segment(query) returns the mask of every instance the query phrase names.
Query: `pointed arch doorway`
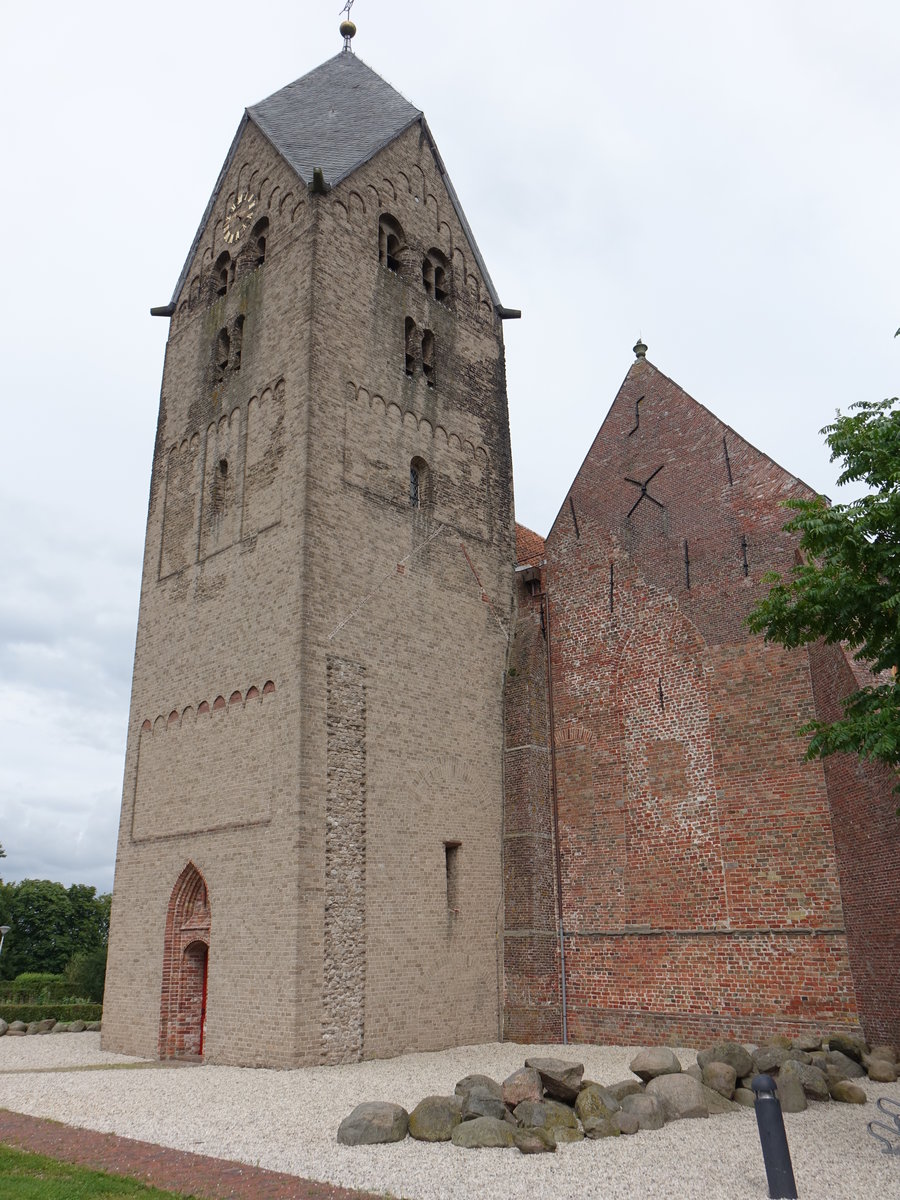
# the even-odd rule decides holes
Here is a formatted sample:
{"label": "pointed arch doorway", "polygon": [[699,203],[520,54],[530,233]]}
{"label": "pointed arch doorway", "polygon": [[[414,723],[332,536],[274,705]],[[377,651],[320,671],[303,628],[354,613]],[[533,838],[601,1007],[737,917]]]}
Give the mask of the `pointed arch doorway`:
{"label": "pointed arch doorway", "polygon": [[202,875],[193,863],[188,863],[177,880],[170,897],[166,921],[160,1017],[159,1058],[202,1057],[204,1050],[211,918],[207,885]]}

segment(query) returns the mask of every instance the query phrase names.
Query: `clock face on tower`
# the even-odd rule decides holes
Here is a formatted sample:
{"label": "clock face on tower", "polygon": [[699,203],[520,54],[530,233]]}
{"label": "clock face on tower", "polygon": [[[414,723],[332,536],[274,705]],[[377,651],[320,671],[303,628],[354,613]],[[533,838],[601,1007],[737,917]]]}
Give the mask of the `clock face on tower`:
{"label": "clock face on tower", "polygon": [[229,205],[226,212],[223,230],[223,237],[226,243],[233,244],[241,238],[251,225],[258,201],[257,197],[252,192],[240,192]]}

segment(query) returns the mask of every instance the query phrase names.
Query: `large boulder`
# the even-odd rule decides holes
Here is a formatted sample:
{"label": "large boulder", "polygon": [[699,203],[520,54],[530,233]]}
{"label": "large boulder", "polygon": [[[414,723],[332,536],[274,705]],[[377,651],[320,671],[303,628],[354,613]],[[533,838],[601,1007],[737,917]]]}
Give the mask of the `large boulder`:
{"label": "large boulder", "polygon": [[736,1084],[736,1075],[734,1067],[725,1062],[713,1060],[703,1068],[702,1077],[702,1083],[728,1100],[733,1096]]}
{"label": "large boulder", "polygon": [[724,1113],[736,1111],[739,1106],[718,1091],[704,1085],[702,1087],[704,1099],[710,1116],[718,1115]]}
{"label": "large boulder", "polygon": [[531,1058],[526,1060],[525,1066],[537,1070],[546,1093],[551,1097],[566,1102],[574,1101],[579,1092],[584,1071],[584,1067],[582,1063],[552,1058]]}
{"label": "large boulder", "polygon": [[811,1053],[820,1050],[822,1043],[821,1035],[807,1034],[793,1038],[791,1042],[791,1048],[800,1050]]}
{"label": "large boulder", "polygon": [[515,1146],[523,1153],[529,1154],[533,1153],[556,1152],[556,1141],[551,1130],[537,1128],[528,1129],[512,1129]]}
{"label": "large boulder", "polygon": [[24,1028],[26,1033],[30,1035],[44,1035],[50,1032],[57,1022],[54,1018],[46,1018],[44,1019],[29,1022]]}
{"label": "large boulder", "polygon": [[101,1021],[95,1021],[93,1022],[88,1022],[86,1026],[86,1031],[91,1032],[101,1032]]}
{"label": "large boulder", "polygon": [[825,1074],[815,1067],[794,1060],[790,1060],[784,1063],[779,1073],[779,1082],[787,1076],[796,1076],[799,1080],[808,1099],[816,1101],[827,1101],[831,1099],[829,1084]]}
{"label": "large boulder", "polygon": [[610,1119],[621,1107],[614,1096],[597,1084],[591,1084],[579,1092],[574,1104],[575,1111],[583,1126],[587,1120],[594,1118]]}
{"label": "large boulder", "polygon": [[660,1076],[680,1073],[682,1069],[681,1063],[669,1047],[660,1046],[643,1049],[632,1059],[628,1068],[645,1083]]}
{"label": "large boulder", "polygon": [[556,1131],[565,1128],[578,1129],[578,1119],[573,1109],[562,1103],[552,1100],[522,1101],[512,1112],[520,1126],[528,1128],[544,1128]]}
{"label": "large boulder", "polygon": [[76,1033],[85,1031],[86,1027],[86,1023],[83,1020],[77,1019],[69,1023],[69,1032]]}
{"label": "large boulder", "polygon": [[612,1123],[618,1128],[621,1134],[630,1135],[637,1133],[640,1129],[640,1122],[638,1117],[632,1113],[621,1110],[616,1113],[612,1119]]}
{"label": "large boulder", "polygon": [[724,1063],[732,1067],[737,1078],[751,1074],[753,1070],[753,1060],[745,1047],[735,1041],[721,1041],[699,1052],[697,1056],[697,1063],[703,1071],[711,1062]]}
{"label": "large boulder", "polygon": [[662,1104],[667,1121],[672,1120],[709,1117],[709,1110],[704,1093],[704,1086],[689,1076],[682,1074],[665,1074],[652,1079],[647,1085],[647,1093],[656,1097]]}
{"label": "large boulder", "polygon": [[642,1094],[644,1090],[644,1084],[633,1078],[614,1083],[610,1085],[606,1085],[604,1090],[614,1097],[617,1101],[622,1102],[623,1098],[629,1095]]}
{"label": "large boulder", "polygon": [[0,1036],[3,1036],[7,1031],[9,1027],[8,1023],[0,1017]]}
{"label": "large boulder", "polygon": [[358,1105],[340,1124],[337,1136],[338,1142],[345,1145],[363,1145],[389,1143],[403,1140],[408,1134],[409,1115],[405,1109],[399,1105],[387,1102],[365,1102]]}
{"label": "large boulder", "polygon": [[826,1067],[836,1068],[841,1074],[844,1079],[863,1078],[866,1073],[865,1067],[858,1061],[840,1051],[829,1051],[826,1056]]}
{"label": "large boulder", "polygon": [[507,1109],[502,1099],[493,1094],[491,1090],[480,1085],[476,1085],[459,1098],[462,1106],[462,1120],[466,1121],[482,1117],[491,1117],[502,1120],[506,1117]]}
{"label": "large boulder", "polygon": [[19,1020],[13,1020],[8,1027],[8,1032],[24,1033],[27,1032],[27,1024]]}
{"label": "large boulder", "polygon": [[416,1139],[431,1142],[450,1140],[453,1129],[462,1121],[462,1101],[460,1097],[430,1096],[419,1102],[409,1115],[409,1135]]}
{"label": "large boulder", "polygon": [[897,1066],[887,1060],[870,1058],[868,1068],[868,1078],[874,1082],[891,1083],[897,1082],[898,1074]]}
{"label": "large boulder", "polygon": [[838,1033],[830,1036],[827,1040],[828,1049],[832,1051],[838,1051],[861,1063],[863,1055],[868,1052],[868,1046],[862,1038],[844,1033]]}
{"label": "large boulder", "polygon": [[754,1108],[755,1106],[755,1094],[750,1088],[740,1087],[735,1090],[733,1102],[740,1106]]}
{"label": "large boulder", "polygon": [[610,1137],[619,1137],[622,1131],[612,1119],[600,1116],[594,1116],[586,1119],[583,1123],[584,1137],[595,1140]]}
{"label": "large boulder", "polygon": [[452,1144],[465,1148],[499,1148],[514,1146],[514,1131],[511,1125],[504,1121],[493,1117],[479,1117],[473,1120],[462,1122],[453,1129],[451,1137]]}
{"label": "large boulder", "polygon": [[70,1027],[69,1023],[63,1022],[57,1022],[52,1031],[53,1034],[67,1033],[70,1032]]}
{"label": "large boulder", "polygon": [[765,1045],[757,1048],[752,1055],[753,1069],[752,1074],[770,1074],[777,1073],[783,1064],[792,1056],[789,1049],[781,1046]]}
{"label": "large boulder", "polygon": [[793,1113],[805,1111],[808,1107],[808,1101],[801,1080],[797,1074],[789,1072],[784,1072],[779,1074],[776,1086],[777,1094],[783,1113]]}
{"label": "large boulder", "polygon": [[867,1103],[867,1097],[863,1088],[849,1080],[842,1080],[831,1084],[831,1095],[833,1100],[844,1103],[863,1104]]}
{"label": "large boulder", "polygon": [[870,1052],[870,1057],[885,1060],[893,1063],[897,1063],[898,1057],[896,1049],[892,1046],[884,1044],[873,1045]]}
{"label": "large boulder", "polygon": [[524,1100],[540,1101],[543,1096],[543,1086],[539,1072],[533,1068],[523,1068],[518,1070],[505,1079],[501,1086],[503,1103],[513,1108]]}
{"label": "large boulder", "polygon": [[565,1126],[556,1128],[552,1131],[557,1144],[568,1142],[574,1142],[584,1140],[584,1133],[580,1126],[574,1128]]}
{"label": "large boulder", "polygon": [[665,1122],[665,1113],[661,1102],[657,1097],[643,1093],[625,1095],[622,1101],[622,1111],[638,1119],[640,1130],[656,1130],[662,1128]]}
{"label": "large boulder", "polygon": [[477,1087],[487,1090],[498,1099],[502,1100],[502,1086],[490,1077],[480,1074],[471,1074],[460,1080],[455,1087],[455,1094],[460,1097],[464,1097],[468,1092]]}

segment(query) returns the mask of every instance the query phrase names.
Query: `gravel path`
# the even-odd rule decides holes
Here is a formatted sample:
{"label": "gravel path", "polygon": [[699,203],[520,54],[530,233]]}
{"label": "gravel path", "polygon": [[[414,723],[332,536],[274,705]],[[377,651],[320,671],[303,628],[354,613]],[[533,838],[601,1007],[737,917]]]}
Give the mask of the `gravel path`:
{"label": "gravel path", "polygon": [[[0,1107],[197,1153],[230,1158],[313,1179],[416,1200],[519,1200],[526,1195],[546,1200],[668,1198],[672,1200],[765,1200],[767,1189],[753,1110],[702,1120],[679,1122],[652,1133],[561,1146],[555,1155],[525,1156],[515,1151],[463,1151],[449,1144],[404,1143],[364,1148],[339,1147],[334,1137],[340,1120],[361,1100],[392,1100],[410,1108],[426,1094],[448,1094],[462,1075],[478,1071],[502,1080],[534,1053],[583,1060],[587,1077],[609,1083],[626,1077],[634,1048],[581,1046],[570,1047],[491,1044],[338,1067],[280,1071],[207,1066],[176,1070],[154,1069],[77,1070],[72,1068],[137,1061],[99,1051],[99,1034],[0,1039]],[[803,1200],[871,1200],[900,1195],[900,1158],[883,1155],[865,1128],[876,1115],[874,1107],[828,1103],[785,1118],[799,1192]],[[872,1102],[883,1094],[900,1100],[900,1086],[863,1083]],[[693,1051],[677,1051],[684,1066],[693,1061]]]}

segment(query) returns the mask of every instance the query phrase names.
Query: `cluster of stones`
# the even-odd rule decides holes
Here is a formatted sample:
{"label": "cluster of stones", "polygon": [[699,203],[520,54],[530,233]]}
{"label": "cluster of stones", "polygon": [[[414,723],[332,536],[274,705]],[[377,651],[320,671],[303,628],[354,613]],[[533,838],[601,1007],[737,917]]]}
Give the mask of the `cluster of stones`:
{"label": "cluster of stones", "polygon": [[847,1034],[836,1034],[824,1039],[814,1037],[790,1039],[778,1036],[749,1052],[735,1043],[721,1043],[697,1054],[697,1066],[688,1069],[709,1086],[715,1086],[714,1079],[721,1078],[723,1096],[727,1094],[734,1073],[732,1100],[742,1104],[753,1105],[754,1096],[750,1088],[753,1076],[765,1073],[776,1080],[778,1096],[783,1112],[803,1112],[811,1101],[835,1101],[861,1104],[866,1102],[866,1093],[855,1081],[866,1077],[874,1082],[889,1083],[896,1082],[900,1073],[896,1048],[885,1045],[869,1046],[863,1039]]}
{"label": "cluster of stones", "polygon": [[0,1036],[21,1036],[54,1033],[100,1032],[101,1027],[100,1021],[86,1022],[82,1020],[76,1020],[69,1022],[63,1022],[50,1018],[40,1020],[27,1023],[17,1020],[9,1023],[0,1018]]}
{"label": "cluster of stones", "polygon": [[360,1103],[341,1123],[336,1140],[348,1146],[402,1141],[408,1135],[422,1141],[448,1141],[465,1148],[516,1147],[523,1153],[553,1152],[559,1143],[619,1136],[660,1128],[671,1120],[708,1117],[755,1104],[750,1084],[757,1073],[775,1076],[783,1109],[792,1113],[806,1109],[808,1100],[866,1103],[866,1093],[852,1080],[866,1076],[880,1082],[894,1082],[898,1076],[897,1053],[891,1046],[868,1047],[860,1038],[838,1035],[824,1040],[776,1038],[753,1049],[734,1042],[720,1042],[698,1053],[697,1062],[685,1070],[670,1047],[658,1047],[641,1050],[629,1064],[635,1077],[607,1085],[583,1079],[584,1064],[552,1058],[532,1058],[501,1083],[476,1073],[457,1082],[453,1096],[427,1096],[410,1112],[398,1104],[379,1102]]}

